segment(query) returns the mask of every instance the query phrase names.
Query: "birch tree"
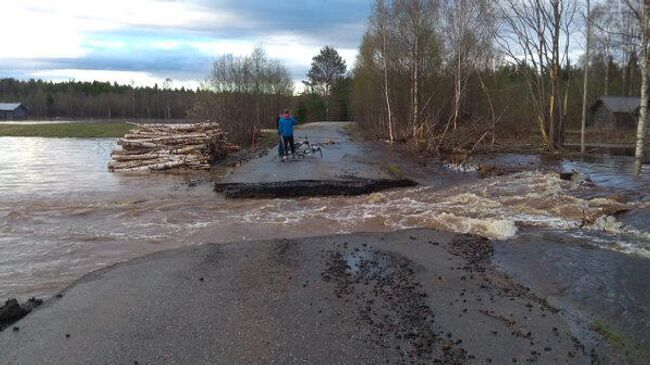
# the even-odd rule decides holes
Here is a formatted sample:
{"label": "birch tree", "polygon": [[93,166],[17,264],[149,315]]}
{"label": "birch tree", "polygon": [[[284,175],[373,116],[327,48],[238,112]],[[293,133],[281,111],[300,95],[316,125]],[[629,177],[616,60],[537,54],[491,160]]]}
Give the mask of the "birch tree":
{"label": "birch tree", "polygon": [[452,121],[454,131],[457,127],[468,81],[471,75],[478,70],[479,64],[483,64],[491,49],[494,32],[491,3],[485,0],[447,0],[444,5],[444,10],[446,21],[445,31],[448,47],[452,54],[448,64],[453,65],[454,79],[454,96]]}
{"label": "birch tree", "polygon": [[650,24],[650,0],[642,0],[638,1],[632,0],[625,0],[632,13],[639,19],[641,32],[641,77],[642,81],[641,88],[641,95],[639,117],[637,126],[635,154],[636,162],[636,174],[639,175],[645,156],[645,140],[647,132],[648,107],[649,67],[649,53],[648,49]]}
{"label": "birch tree", "polygon": [[437,0],[396,0],[394,4],[394,11],[397,21],[396,48],[399,44],[402,58],[399,62],[408,68],[410,82],[409,93],[410,97],[409,126],[414,144],[418,143],[418,133],[422,128],[423,124],[421,112],[422,87],[423,79],[430,75],[433,56],[437,44],[434,23],[438,6]]}
{"label": "birch tree", "polygon": [[586,40],[586,45],[584,61],[583,72],[584,76],[583,87],[582,114],[581,119],[581,153],[586,153],[585,136],[586,130],[587,108],[589,84],[589,69],[591,58],[591,7],[590,0],[586,0],[586,14],[585,18],[586,24],[586,32],[585,36]]}
{"label": "birch tree", "polygon": [[565,34],[566,43],[570,38],[568,22],[573,18],[569,15],[573,8],[571,0],[505,0],[498,3],[501,15],[502,25],[498,37],[500,46],[512,61],[518,64],[522,69],[531,71],[524,73],[536,114],[537,123],[544,141],[550,149],[555,150],[562,145],[564,131],[561,119],[562,111],[559,95],[559,74],[562,60],[568,57],[568,45],[561,47],[561,33]]}
{"label": "birch tree", "polygon": [[390,144],[394,143],[395,139],[395,135],[393,125],[393,117],[390,96],[390,91],[388,51],[389,47],[388,43],[390,14],[389,11],[391,4],[385,0],[377,0],[375,4],[374,13],[371,19],[371,25],[374,29],[376,41],[380,45],[379,50],[379,58],[381,59],[383,79],[383,88],[385,105],[387,116],[387,124]]}

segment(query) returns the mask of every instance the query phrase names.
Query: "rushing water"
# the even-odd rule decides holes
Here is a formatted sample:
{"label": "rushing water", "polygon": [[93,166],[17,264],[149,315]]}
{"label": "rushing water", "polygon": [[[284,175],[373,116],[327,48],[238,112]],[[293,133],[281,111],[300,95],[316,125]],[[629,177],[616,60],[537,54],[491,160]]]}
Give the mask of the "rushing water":
{"label": "rushing water", "polygon": [[[108,173],[105,167],[116,141],[109,139],[0,138],[0,299],[11,296],[50,295],[84,274],[102,267],[159,250],[195,244],[366,231],[384,231],[404,228],[425,227],[484,235],[499,240],[517,239],[532,229],[544,229],[554,233],[561,232],[573,242],[588,241],[590,245],[641,258],[650,258],[650,237],[647,228],[650,175],[646,170],[641,179],[634,179],[627,172],[631,159],[607,158],[591,161],[544,160],[535,156],[503,156],[492,158],[491,163],[523,164],[543,168],[582,171],[593,182],[561,180],[556,172],[528,171],[504,177],[480,179],[468,174],[466,182],[449,188],[419,187],[356,197],[242,200],[224,200],[212,191],[210,182],[224,172],[213,172],[189,176],[172,174],[126,175]],[[613,213],[630,210],[627,216]]]}
{"label": "rushing water", "polygon": [[567,159],[552,155],[532,155],[501,154],[481,157],[475,162],[500,166],[541,168],[567,172],[578,171],[590,179],[595,185],[597,191],[606,191],[617,194],[624,195],[633,200],[650,200],[650,165],[643,165],[640,176],[635,176],[634,169],[634,161],[631,157],[619,156],[607,156],[589,155],[579,159]]}

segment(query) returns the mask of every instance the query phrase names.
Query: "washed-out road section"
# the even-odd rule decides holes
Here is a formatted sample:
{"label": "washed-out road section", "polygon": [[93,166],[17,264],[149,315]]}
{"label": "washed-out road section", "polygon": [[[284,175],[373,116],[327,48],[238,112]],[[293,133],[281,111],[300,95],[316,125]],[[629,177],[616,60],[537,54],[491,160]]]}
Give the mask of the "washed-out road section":
{"label": "washed-out road section", "polygon": [[[391,233],[374,233],[194,246],[150,255],[86,275],[0,335],[0,364],[49,364],[272,363],[387,363],[439,362],[451,364],[524,362],[555,363],[590,363],[593,359],[556,309],[507,276],[494,269],[491,263],[492,244],[485,239],[430,230],[416,230]],[[223,180],[228,184],[277,184],[300,181],[392,180],[401,171],[388,168],[393,158],[376,148],[351,142],[343,123],[316,123],[302,127],[295,135],[317,142],[335,141],[323,147],[323,160],[316,155],[281,163],[274,152],[248,163]]]}
{"label": "washed-out road section", "polygon": [[382,234],[361,234],[190,247],[151,255],[87,275],[16,324],[19,329],[0,332],[0,364],[123,364],[310,363],[318,364],[442,362],[447,364],[524,362],[557,363],[585,363],[587,358],[565,322],[553,308],[490,266],[491,243],[485,239],[426,230],[413,230]]}

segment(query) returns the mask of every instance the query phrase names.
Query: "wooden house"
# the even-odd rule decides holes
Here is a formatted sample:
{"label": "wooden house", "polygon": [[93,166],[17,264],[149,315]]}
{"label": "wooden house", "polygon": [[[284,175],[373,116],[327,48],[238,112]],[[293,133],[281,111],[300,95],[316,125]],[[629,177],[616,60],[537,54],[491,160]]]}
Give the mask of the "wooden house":
{"label": "wooden house", "polygon": [[27,118],[27,113],[28,111],[26,107],[20,103],[0,103],[0,120],[23,120]]}
{"label": "wooden house", "polygon": [[598,128],[611,129],[635,129],[637,124],[640,105],[640,97],[634,97],[604,96],[598,99],[590,109],[589,122],[589,126]]}

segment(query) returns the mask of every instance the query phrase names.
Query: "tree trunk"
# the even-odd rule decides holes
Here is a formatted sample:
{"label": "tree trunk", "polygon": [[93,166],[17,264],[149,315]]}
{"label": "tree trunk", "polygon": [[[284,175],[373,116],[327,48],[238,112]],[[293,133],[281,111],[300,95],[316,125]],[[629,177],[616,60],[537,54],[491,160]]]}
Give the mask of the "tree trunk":
{"label": "tree trunk", "polygon": [[386,45],[386,37],[385,30],[383,30],[382,33],[383,60],[384,82],[384,90],[388,121],[389,138],[390,144],[394,143],[393,122],[392,117],[392,113],[389,95],[389,84],[387,64]]}
{"label": "tree trunk", "polygon": [[555,117],[557,113],[556,111],[557,99],[557,70],[555,65],[553,63],[551,73],[551,91],[550,95],[549,116],[549,131],[550,147],[553,151],[557,148],[556,139],[556,119]]}
{"label": "tree trunk", "polygon": [[641,47],[642,61],[641,65],[642,81],[641,91],[640,110],[637,131],[636,147],[635,156],[637,162],[636,175],[640,174],[641,166],[644,159],[645,139],[647,130],[648,104],[648,73],[649,69],[648,48],[649,26],[648,22],[650,21],[650,0],[643,0],[642,5],[642,42]]}
{"label": "tree trunk", "polygon": [[[623,68],[623,74],[624,72],[623,79],[623,96],[629,96],[630,82],[630,68],[629,59],[630,57],[628,52],[625,57],[625,64]],[[609,74],[609,62],[607,62],[607,70],[608,72],[607,77]]]}
{"label": "tree trunk", "polygon": [[461,62],[461,52],[460,47],[457,51],[457,71],[455,87],[454,109],[453,124],[453,129],[456,130],[460,107],[461,97],[461,79],[462,75]]}
{"label": "tree trunk", "polygon": [[559,5],[559,0],[554,0],[552,4],[553,6],[553,28],[551,71],[551,87],[550,100],[549,131],[551,142],[551,149],[555,150],[559,147],[561,138],[561,132],[558,127],[559,121],[558,105],[559,79],[559,46],[560,24],[561,19]]}
{"label": "tree trunk", "polygon": [[419,75],[419,64],[418,33],[418,29],[419,23],[414,28],[414,56],[413,63],[414,61],[413,72],[413,109],[412,113],[413,133],[413,142],[417,145],[417,126],[419,118],[419,87],[418,83]]}
{"label": "tree trunk", "polygon": [[[604,91],[603,95],[605,96],[609,96],[609,60],[609,46],[606,46],[606,57],[607,61],[605,66],[604,85]],[[624,67],[624,73],[626,72]],[[625,75],[624,78],[625,80]]]}
{"label": "tree trunk", "polygon": [[586,130],[586,118],[587,110],[588,94],[589,66],[590,62],[591,30],[591,19],[590,0],[586,0],[587,12],[586,48],[585,57],[584,72],[583,95],[582,107],[581,128],[581,153],[586,153],[586,142],[585,138]]}
{"label": "tree trunk", "polygon": [[329,99],[330,95],[329,88],[330,90],[329,84],[325,84],[325,100],[326,118],[329,122],[330,118],[330,112]]}

